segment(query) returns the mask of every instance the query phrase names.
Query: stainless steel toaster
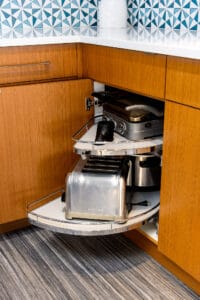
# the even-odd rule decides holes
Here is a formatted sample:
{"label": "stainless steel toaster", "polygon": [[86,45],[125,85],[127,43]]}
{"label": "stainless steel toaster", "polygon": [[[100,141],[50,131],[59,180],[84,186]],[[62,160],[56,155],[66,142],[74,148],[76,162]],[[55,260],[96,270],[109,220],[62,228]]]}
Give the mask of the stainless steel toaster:
{"label": "stainless steel toaster", "polygon": [[123,223],[127,220],[126,197],[126,179],[128,172],[128,164],[126,159],[122,158],[100,157],[91,156],[88,160],[79,160],[72,173],[69,174],[66,180],[66,218],[69,219],[75,218],[80,219],[107,220],[111,220],[118,223]]}

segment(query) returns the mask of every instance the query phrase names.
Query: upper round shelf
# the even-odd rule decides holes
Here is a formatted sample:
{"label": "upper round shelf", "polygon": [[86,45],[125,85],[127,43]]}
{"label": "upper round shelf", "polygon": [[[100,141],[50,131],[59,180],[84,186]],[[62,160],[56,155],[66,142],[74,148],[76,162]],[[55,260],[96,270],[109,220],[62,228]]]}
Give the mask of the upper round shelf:
{"label": "upper round shelf", "polygon": [[112,155],[110,156],[116,155],[120,156],[125,155],[137,155],[143,153],[153,152],[157,150],[157,148],[161,147],[163,143],[163,139],[161,136],[147,139],[139,141],[132,141],[125,138],[114,132],[114,138],[113,142],[104,142],[98,143],[94,142],[97,128],[95,123],[91,128],[87,130],[85,134],[74,144],[74,149],[76,153],[82,155],[86,154],[93,155],[103,156]]}

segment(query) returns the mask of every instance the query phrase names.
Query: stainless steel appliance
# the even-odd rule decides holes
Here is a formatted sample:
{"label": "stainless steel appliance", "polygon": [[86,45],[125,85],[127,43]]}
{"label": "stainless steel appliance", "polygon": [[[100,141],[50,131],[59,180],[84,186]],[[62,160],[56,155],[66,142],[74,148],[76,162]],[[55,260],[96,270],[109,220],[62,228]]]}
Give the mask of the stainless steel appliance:
{"label": "stainless steel appliance", "polygon": [[[114,104],[106,103],[104,105],[104,116],[108,119],[113,121],[115,125],[115,131],[121,135],[131,140],[135,140],[135,141],[152,137],[161,135],[163,130],[163,112],[149,105],[145,104],[133,104],[130,102],[127,104],[127,99],[121,99]],[[118,106],[119,104],[123,104],[123,107]]]}
{"label": "stainless steel appliance", "polygon": [[[161,171],[160,162],[160,158],[153,154],[146,154],[136,155],[136,150],[132,150],[136,143],[140,149],[150,149],[151,140],[144,144],[143,140],[162,135],[163,121],[163,102],[156,106],[154,100],[141,96],[128,93],[121,93],[115,91],[111,93],[105,92],[92,94],[99,99],[103,105],[103,118],[98,118],[99,122],[94,124],[80,139],[75,146],[82,158],[78,163],[72,173],[67,177],[66,184],[66,193],[65,197],[66,207],[66,219],[84,219],[113,221],[117,223],[122,223],[127,221],[128,217],[128,210],[135,200],[132,194],[139,189],[158,189],[160,184],[160,175]],[[148,205],[148,202],[144,200],[141,205]],[[75,134],[80,134],[83,127]],[[160,141],[153,146],[160,145]],[[126,194],[131,192],[131,197]]]}
{"label": "stainless steel appliance", "polygon": [[145,154],[136,156],[132,158],[133,163],[132,164],[132,183],[133,187],[149,189],[150,188],[159,189],[160,185],[161,173],[161,158],[151,153],[147,154]]}
{"label": "stainless steel appliance", "polygon": [[112,220],[118,223],[122,223],[127,220],[126,197],[126,180],[128,172],[128,160],[125,158],[114,158],[108,157],[104,158],[96,157],[91,157],[87,160],[80,160],[71,174],[68,176],[66,184],[66,218],[69,219],[74,218],[106,220]]}
{"label": "stainless steel appliance", "polygon": [[114,130],[116,132],[130,140],[139,140],[162,135],[163,127],[163,103],[156,101],[150,98],[139,95],[124,92],[120,92],[114,91],[115,92],[110,92],[94,93],[95,97],[99,97],[99,98],[103,105],[103,113],[105,117],[109,120],[113,121],[114,125],[115,125]]}

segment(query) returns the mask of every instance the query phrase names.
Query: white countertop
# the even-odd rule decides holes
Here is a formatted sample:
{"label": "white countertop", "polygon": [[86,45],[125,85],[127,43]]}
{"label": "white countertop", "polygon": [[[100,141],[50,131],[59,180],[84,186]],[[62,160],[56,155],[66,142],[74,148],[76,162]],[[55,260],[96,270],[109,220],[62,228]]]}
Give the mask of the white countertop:
{"label": "white countertop", "polygon": [[200,59],[200,32],[194,31],[180,31],[156,29],[138,28],[108,29],[85,27],[82,28],[50,29],[43,30],[39,29],[33,29],[23,33],[11,31],[5,32],[0,38],[0,47],[13,46],[38,45],[45,44],[78,43],[76,42],[106,46],[124,49],[134,50],[146,52],[183,57],[187,58]]}

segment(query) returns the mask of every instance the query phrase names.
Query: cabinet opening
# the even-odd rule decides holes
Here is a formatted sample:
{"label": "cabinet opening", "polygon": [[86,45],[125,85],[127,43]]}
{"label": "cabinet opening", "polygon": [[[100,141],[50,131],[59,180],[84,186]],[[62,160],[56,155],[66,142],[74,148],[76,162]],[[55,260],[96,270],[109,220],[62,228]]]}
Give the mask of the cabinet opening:
{"label": "cabinet opening", "polygon": [[91,102],[94,106],[94,114],[92,122],[88,122],[73,135],[74,142],[74,150],[79,156],[79,161],[66,179],[65,193],[61,202],[61,197],[28,212],[30,223],[55,231],[78,235],[102,235],[118,233],[138,228],[147,235],[152,235],[152,239],[157,239],[153,231],[157,231],[158,220],[155,224],[155,216],[159,213],[160,184],[162,160],[162,138],[164,114],[164,103],[154,99],[100,84],[101,89],[95,90],[92,94]]}

